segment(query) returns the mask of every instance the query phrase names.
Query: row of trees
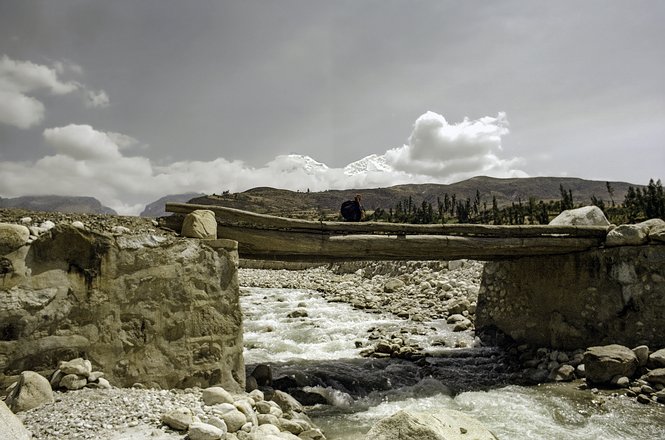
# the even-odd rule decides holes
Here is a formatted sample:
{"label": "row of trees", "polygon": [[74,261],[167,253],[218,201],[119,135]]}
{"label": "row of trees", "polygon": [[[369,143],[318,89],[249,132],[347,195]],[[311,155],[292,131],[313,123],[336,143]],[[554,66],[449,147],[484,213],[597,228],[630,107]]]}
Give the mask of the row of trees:
{"label": "row of trees", "polygon": [[378,207],[366,220],[417,224],[440,223],[468,223],[517,225],[522,224],[546,224],[555,216],[564,210],[591,204],[598,206],[613,224],[632,223],[650,218],[665,218],[665,197],[661,181],[651,179],[645,189],[629,187],[622,205],[614,202],[614,190],[607,181],[607,190],[611,201],[608,205],[602,199],[593,195],[588,203],[575,204],[572,190],[560,186],[560,200],[545,201],[530,197],[525,202],[520,199],[507,206],[499,207],[494,195],[490,206],[482,198],[478,190],[473,198],[459,199],[456,194],[446,194],[437,198],[435,204],[424,200],[418,204],[410,197],[401,201],[387,210]]}

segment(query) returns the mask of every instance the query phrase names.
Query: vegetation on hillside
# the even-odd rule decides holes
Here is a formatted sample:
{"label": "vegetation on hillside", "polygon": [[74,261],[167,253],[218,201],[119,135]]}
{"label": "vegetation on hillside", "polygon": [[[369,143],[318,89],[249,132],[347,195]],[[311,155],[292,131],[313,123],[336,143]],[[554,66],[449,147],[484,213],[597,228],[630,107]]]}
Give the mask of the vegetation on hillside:
{"label": "vegetation on hillside", "polygon": [[490,203],[483,199],[478,189],[474,197],[460,198],[455,194],[444,193],[436,198],[435,203],[423,200],[419,203],[415,203],[412,196],[399,201],[388,209],[378,207],[365,219],[369,221],[379,221],[420,224],[437,223],[473,223],[503,225],[546,224],[555,216],[565,210],[592,204],[599,207],[605,214],[609,221],[616,224],[631,223],[652,218],[665,218],[665,197],[661,181],[651,179],[645,188],[629,186],[623,203],[615,203],[613,186],[606,181],[606,187],[609,198],[607,204],[602,197],[592,195],[589,200],[576,200],[572,189],[560,185],[560,200],[543,201],[532,196],[524,201],[520,198],[509,205],[500,207],[494,195]]}

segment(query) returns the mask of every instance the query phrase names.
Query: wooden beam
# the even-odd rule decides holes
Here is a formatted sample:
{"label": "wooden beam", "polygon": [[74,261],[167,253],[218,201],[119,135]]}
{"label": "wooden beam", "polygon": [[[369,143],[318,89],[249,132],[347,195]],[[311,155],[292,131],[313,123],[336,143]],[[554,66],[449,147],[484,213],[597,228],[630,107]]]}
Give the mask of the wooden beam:
{"label": "wooden beam", "polygon": [[239,254],[241,258],[254,259],[295,261],[391,260],[446,260],[462,258],[484,260],[492,260],[531,255],[546,255],[579,252],[600,246],[603,239],[572,237],[528,237],[514,238],[468,237],[437,235],[358,235],[328,236],[319,234],[284,232],[224,226],[220,225],[218,229],[218,237],[239,241]]}
{"label": "wooden beam", "polygon": [[327,222],[293,219],[263,214],[259,214],[231,208],[214,205],[204,205],[168,202],[165,207],[166,211],[175,213],[186,214],[198,209],[206,209],[214,212],[219,225],[229,226],[248,227],[259,229],[317,233],[323,235],[348,234],[420,235],[446,235],[492,237],[518,238],[552,236],[552,237],[563,236],[571,237],[604,238],[610,228],[602,226],[560,226],[538,225],[487,225],[465,224],[430,224],[424,225],[402,224],[382,222]]}

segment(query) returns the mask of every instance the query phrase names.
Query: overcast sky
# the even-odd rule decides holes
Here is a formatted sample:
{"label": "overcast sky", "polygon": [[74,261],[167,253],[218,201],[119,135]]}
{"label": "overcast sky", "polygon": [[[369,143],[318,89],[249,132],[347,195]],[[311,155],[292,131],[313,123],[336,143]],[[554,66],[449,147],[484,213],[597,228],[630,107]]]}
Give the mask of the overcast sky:
{"label": "overcast sky", "polygon": [[[90,195],[122,213],[139,213],[145,204],[170,193],[239,191],[265,185],[296,190],[383,186],[412,182],[452,182],[477,175],[508,176],[568,176],[642,184],[665,175],[665,2],[658,0],[515,1],[377,0],[191,0],[186,2],[173,0],[0,0],[0,197],[34,194]],[[346,166],[369,156],[371,160]]]}

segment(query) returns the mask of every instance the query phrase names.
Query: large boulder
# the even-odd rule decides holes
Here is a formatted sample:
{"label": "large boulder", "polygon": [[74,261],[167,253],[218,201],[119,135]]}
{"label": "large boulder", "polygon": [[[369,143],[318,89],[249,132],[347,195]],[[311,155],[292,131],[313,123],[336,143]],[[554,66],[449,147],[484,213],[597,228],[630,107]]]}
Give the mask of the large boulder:
{"label": "large boulder", "polygon": [[373,426],[367,434],[364,440],[460,440],[464,439],[483,440],[496,440],[495,436],[478,421],[458,411],[449,410],[432,413],[426,413],[401,410],[391,416],[383,419]]}
{"label": "large boulder", "polygon": [[210,424],[198,422],[197,423],[193,423],[189,426],[188,435],[189,440],[218,440],[225,436],[226,432],[219,428]]}
{"label": "large boulder", "polygon": [[214,211],[208,210],[195,210],[185,216],[182,226],[181,235],[191,238],[210,239],[217,239],[217,224]]}
{"label": "large boulder", "polygon": [[606,238],[605,245],[609,247],[615,246],[619,246],[642,245],[647,243],[648,239],[648,231],[643,227],[638,224],[625,224],[617,227],[609,232]]}
{"label": "large boulder", "polygon": [[72,374],[82,376],[88,378],[92,372],[92,365],[90,361],[86,359],[81,358],[77,358],[69,361],[64,361],[59,364],[59,370],[66,374]]}
{"label": "large boulder", "polygon": [[661,242],[665,242],[665,222],[664,220],[662,224],[655,225],[650,229],[649,234],[649,240],[652,241]]}
{"label": "large boulder", "polygon": [[28,440],[32,438],[32,434],[24,427],[20,419],[13,413],[12,413],[4,402],[0,399],[0,432],[3,436],[2,438],[17,440]]}
{"label": "large boulder", "polygon": [[276,390],[273,395],[272,400],[273,401],[278,404],[281,409],[286,413],[293,411],[298,412],[303,412],[304,409],[300,403],[294,398],[290,395],[282,391]]}
{"label": "large boulder", "polygon": [[596,206],[586,206],[581,208],[566,210],[561,213],[550,222],[549,225],[562,226],[568,225],[591,226],[609,226],[610,224],[601,209]]}
{"label": "large boulder", "polygon": [[161,416],[162,423],[175,430],[181,431],[185,431],[189,429],[190,425],[199,421],[198,417],[193,414],[189,408],[184,407],[180,407],[167,412]]}
{"label": "large boulder", "polygon": [[0,223],[0,256],[5,255],[19,248],[27,243],[30,235],[30,231],[26,226],[14,224]]}
{"label": "large boulder", "polygon": [[655,368],[665,368],[665,348],[661,349],[654,352],[649,355],[648,360],[652,363]]}
{"label": "large boulder", "polygon": [[234,400],[231,394],[222,387],[215,386],[207,388],[202,391],[202,399],[206,405],[210,406],[221,403],[233,403]]}
{"label": "large boulder", "polygon": [[610,345],[590,347],[584,354],[583,362],[585,366],[585,372],[587,381],[592,383],[603,384],[607,384],[611,383],[612,378],[616,376],[624,376],[630,378],[634,375],[639,364],[639,362],[634,352],[630,348],[615,344]]}
{"label": "large boulder", "polygon": [[54,397],[50,383],[46,378],[35,372],[29,371],[25,371],[20,374],[18,381],[7,397],[6,402],[7,406],[15,413],[39,407],[45,404],[54,402]]}
{"label": "large boulder", "polygon": [[665,368],[658,368],[648,372],[647,374],[643,376],[643,379],[652,384],[658,384],[665,385]]}
{"label": "large boulder", "polygon": [[663,241],[665,230],[665,221],[661,219],[655,218],[637,224],[625,225],[621,225],[609,232],[606,241],[606,246],[642,245],[650,241]]}

